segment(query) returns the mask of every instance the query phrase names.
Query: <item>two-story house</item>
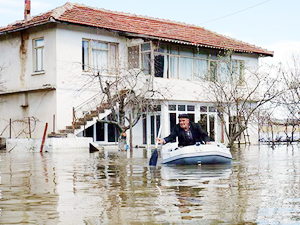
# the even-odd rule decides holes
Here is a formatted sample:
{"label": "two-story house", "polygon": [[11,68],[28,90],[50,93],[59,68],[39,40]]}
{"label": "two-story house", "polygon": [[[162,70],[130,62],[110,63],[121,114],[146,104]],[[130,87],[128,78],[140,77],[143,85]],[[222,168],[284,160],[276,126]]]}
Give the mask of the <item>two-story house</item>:
{"label": "two-story house", "polygon": [[[258,57],[273,56],[273,52],[229,37],[224,36],[197,26],[178,22],[106,10],[68,2],[64,5],[45,13],[32,17],[29,10],[25,10],[25,19],[0,28],[0,77],[1,81],[0,104],[0,135],[4,137],[33,137],[41,138],[44,131],[45,123],[48,123],[48,134],[52,132],[59,133],[71,129],[74,134],[78,136],[86,135],[93,137],[95,141],[103,143],[116,142],[116,136],[113,126],[96,121],[109,115],[110,111],[106,110],[93,114],[93,108],[102,104],[99,85],[96,81],[92,84],[85,84],[91,74],[91,69],[103,76],[118,76],[117,69],[120,65],[127,67],[139,69],[146,75],[151,75],[156,82],[173,87],[164,103],[153,113],[146,113],[133,130],[133,140],[135,145],[153,144],[159,124],[162,126],[162,136],[167,136],[178,121],[178,114],[188,113],[193,121],[201,121],[204,127],[214,141],[224,141],[224,134],[213,103],[204,96],[198,82],[209,82],[206,71],[214,71],[215,79],[224,79],[222,73],[217,71],[220,65],[217,58],[219,52],[232,51],[231,59],[237,69],[239,77],[245,76],[244,65],[258,67]],[[95,118],[84,125],[73,128],[74,114],[78,117],[88,114]],[[257,138],[257,132],[252,135],[253,143]]]}

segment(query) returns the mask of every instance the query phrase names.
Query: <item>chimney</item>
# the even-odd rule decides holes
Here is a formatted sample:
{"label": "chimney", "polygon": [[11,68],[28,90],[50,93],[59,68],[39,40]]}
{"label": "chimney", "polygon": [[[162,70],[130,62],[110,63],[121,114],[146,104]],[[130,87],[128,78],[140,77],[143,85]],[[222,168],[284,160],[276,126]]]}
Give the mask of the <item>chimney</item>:
{"label": "chimney", "polygon": [[31,18],[31,11],[30,13],[31,9],[31,5],[30,7],[31,1],[29,0],[25,0],[25,4],[24,17],[25,21],[26,20]]}

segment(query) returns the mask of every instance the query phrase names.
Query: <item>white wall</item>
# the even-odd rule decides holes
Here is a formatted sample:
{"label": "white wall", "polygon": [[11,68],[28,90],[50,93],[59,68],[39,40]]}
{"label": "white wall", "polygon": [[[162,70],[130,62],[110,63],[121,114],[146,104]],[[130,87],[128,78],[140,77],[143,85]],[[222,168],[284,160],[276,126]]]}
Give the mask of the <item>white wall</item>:
{"label": "white wall", "polygon": [[[55,126],[57,131],[71,125],[72,123],[72,108],[81,104],[100,91],[99,84],[97,79],[86,85],[90,78],[82,73],[82,38],[119,43],[120,66],[125,65],[127,60],[127,39],[118,35],[117,33],[104,30],[70,25],[59,24],[57,25],[48,25],[41,27],[29,29],[28,33],[24,32],[0,36],[0,66],[4,67],[3,74],[3,80],[7,92],[17,91],[18,90],[29,91],[28,96],[29,106],[25,108],[20,106],[20,98],[19,94],[1,95],[0,122],[1,127],[5,127],[10,118],[17,119],[33,116],[44,123],[49,122],[48,132],[53,131],[53,115],[55,115],[56,121]],[[200,85],[194,82],[172,79],[155,78],[157,88],[161,90],[167,90],[165,98],[171,101],[179,101],[199,103],[208,101],[207,95],[204,94]],[[33,73],[33,38],[44,37],[45,43],[45,73],[37,75]],[[232,58],[237,59],[246,60],[247,66],[256,67],[258,62],[258,58],[245,54],[235,54]],[[169,131],[169,122],[167,108],[162,108],[162,126],[163,124],[162,136],[168,135]],[[142,144],[142,129],[141,120],[134,130],[137,134],[134,140]],[[32,89],[45,88],[46,85],[55,87],[56,91],[29,92]],[[34,132],[33,137],[40,137],[44,130],[44,126],[38,126]],[[148,123],[148,132],[150,135],[150,123]]]}
{"label": "white wall", "polygon": [[[57,44],[56,48],[57,56],[57,96],[58,94],[57,103],[57,116],[58,114],[57,122],[60,129],[62,129],[66,126],[71,125],[72,119],[72,107],[76,107],[89,99],[100,91],[98,79],[91,80],[91,77],[86,75],[82,72],[82,42],[83,38],[88,39],[101,40],[103,41],[119,43],[119,54],[123,56],[126,49],[126,40],[124,37],[120,37],[114,33],[99,29],[87,28],[75,26],[59,25],[57,32]],[[125,57],[120,57],[121,63],[123,63]]]}
{"label": "white wall", "polygon": [[[21,119],[25,116],[39,116],[37,119],[53,123],[53,115],[55,115],[56,122],[55,125],[55,132],[72,124],[72,107],[76,107],[100,91],[97,80],[86,87],[89,77],[82,74],[82,39],[85,38],[119,43],[119,51],[121,56],[126,49],[126,39],[103,30],[63,25],[58,25],[58,30],[51,25],[47,25],[42,27],[30,29],[22,34],[19,32],[12,34],[0,36],[0,66],[3,68],[1,81],[4,83],[6,93],[25,91],[29,93],[34,90],[44,88],[48,85],[57,89],[51,96],[43,97],[43,111],[39,108],[34,109],[32,104],[27,108],[21,109],[18,98],[22,98],[18,94],[8,95],[1,95],[2,101],[6,103],[1,105],[1,109],[5,111],[0,116],[0,121],[5,126],[10,118],[17,119]],[[44,37],[45,46],[44,48],[45,56],[45,72],[37,74],[33,72],[33,39]],[[35,98],[35,94],[28,94],[28,101],[32,102],[39,101]],[[44,128],[35,130],[38,134],[43,133]],[[80,91],[84,85],[86,90]],[[41,97],[37,94],[37,98]]]}
{"label": "white wall", "polygon": [[[56,83],[55,74],[55,30],[50,26],[45,26],[38,29],[33,28],[28,31],[18,32],[11,34],[0,36],[0,65],[3,69],[1,75],[1,81],[4,87],[3,91],[0,95],[1,102],[0,113],[0,136],[3,131],[2,137],[8,137],[10,132],[8,127],[10,118],[12,122],[11,137],[29,137],[28,117],[31,117],[31,137],[42,137],[46,123],[48,123],[48,131],[51,132],[53,128],[53,117],[56,113],[56,96],[54,90],[49,89],[49,87],[55,87]],[[33,72],[33,38],[44,37],[45,41],[45,72],[38,75]],[[28,107],[23,105],[28,103]]]}
{"label": "white wall", "polygon": [[[194,81],[189,81],[176,79],[172,79],[154,78],[154,87],[162,93],[163,93],[165,99],[173,101],[190,101],[203,102],[207,102],[211,101],[209,95],[210,97],[209,87],[207,83]],[[258,68],[258,58],[254,56],[251,56],[247,54],[237,54],[232,56],[232,59],[244,60],[246,69],[245,72],[245,80],[247,80],[251,74],[248,70],[253,71]]]}
{"label": "white wall", "polygon": [[29,138],[30,136],[28,121],[28,117],[30,117],[30,122],[31,138],[42,138],[44,131],[46,123],[48,123],[48,133],[53,132],[53,115],[55,115],[55,95],[55,91],[51,90],[44,90],[46,91],[32,92],[28,92],[28,106],[22,106],[23,98],[24,93],[20,94],[1,95],[0,120],[0,135],[3,131],[2,137],[10,137],[10,130],[9,125],[11,119],[11,138],[22,137]]}
{"label": "white wall", "polygon": [[[42,87],[46,85],[56,85],[55,74],[55,64],[56,60],[55,55],[55,30],[51,27],[44,27],[39,29],[31,29],[28,31],[19,32],[12,34],[5,35],[0,36],[0,65],[3,69],[2,74],[2,79],[4,83],[5,89],[7,91],[26,90],[34,88]],[[41,73],[40,75],[36,75],[33,71],[33,38],[44,37],[45,43],[45,73]]]}

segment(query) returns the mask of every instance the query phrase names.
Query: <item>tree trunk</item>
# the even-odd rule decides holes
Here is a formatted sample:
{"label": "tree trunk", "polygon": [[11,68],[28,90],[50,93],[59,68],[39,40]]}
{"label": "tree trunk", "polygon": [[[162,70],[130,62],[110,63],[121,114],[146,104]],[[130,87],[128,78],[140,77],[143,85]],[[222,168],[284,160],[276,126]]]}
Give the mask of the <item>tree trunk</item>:
{"label": "tree trunk", "polygon": [[132,136],[132,114],[130,111],[129,116],[130,130],[130,151],[134,150],[133,149]]}

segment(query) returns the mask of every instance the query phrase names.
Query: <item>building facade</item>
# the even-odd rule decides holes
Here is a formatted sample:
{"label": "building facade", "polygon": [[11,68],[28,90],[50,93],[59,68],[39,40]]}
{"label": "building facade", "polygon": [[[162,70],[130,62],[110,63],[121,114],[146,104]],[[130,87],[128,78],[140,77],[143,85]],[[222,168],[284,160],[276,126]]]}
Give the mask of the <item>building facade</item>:
{"label": "building facade", "polygon": [[[47,134],[56,133],[67,133],[71,128],[73,135],[93,137],[94,141],[102,143],[116,143],[118,135],[116,128],[112,125],[96,121],[110,115],[110,110],[104,108],[101,112],[91,113],[100,105],[104,103],[97,79],[91,79],[95,74],[109,78],[119,76],[120,67],[130,70],[138,70],[152,79],[154,84],[169,91],[155,112],[145,112],[133,129],[133,141],[135,145],[146,145],[153,144],[159,127],[162,126],[162,136],[167,136],[178,121],[178,114],[188,113],[193,121],[200,122],[213,141],[226,142],[223,127],[213,102],[203,93],[203,85],[213,79],[228,81],[228,77],[224,71],[225,65],[218,59],[218,55],[232,50],[231,60],[236,76],[240,79],[247,77],[244,67],[258,67],[258,57],[273,56],[273,52],[192,25],[94,8],[78,4],[67,3],[62,6],[48,12],[33,17],[26,15],[26,19],[14,23],[0,29],[0,65],[1,69],[0,116],[0,137],[23,137],[42,138],[46,122],[48,126]],[[74,117],[79,118],[88,114],[93,118],[74,128]],[[257,130],[254,125],[251,137],[253,143],[257,142]]]}

